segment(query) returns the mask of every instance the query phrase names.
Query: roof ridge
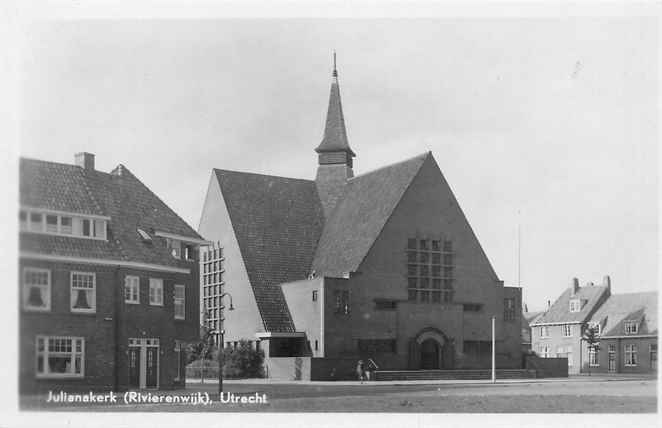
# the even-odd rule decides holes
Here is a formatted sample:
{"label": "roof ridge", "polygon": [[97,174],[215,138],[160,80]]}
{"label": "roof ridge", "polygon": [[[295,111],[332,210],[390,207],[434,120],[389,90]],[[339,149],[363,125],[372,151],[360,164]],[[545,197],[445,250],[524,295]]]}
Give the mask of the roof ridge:
{"label": "roof ridge", "polygon": [[388,168],[403,164],[411,161],[431,155],[432,151],[428,151],[421,154],[411,157],[407,159],[390,164],[382,166],[355,176],[348,179],[348,183],[358,178],[361,178]]}
{"label": "roof ridge", "polygon": [[238,174],[266,177],[283,179],[301,181],[312,183],[314,183],[314,180],[301,178],[288,177],[268,174],[263,174],[250,172],[231,170],[216,168],[211,168],[215,172],[226,172]]}

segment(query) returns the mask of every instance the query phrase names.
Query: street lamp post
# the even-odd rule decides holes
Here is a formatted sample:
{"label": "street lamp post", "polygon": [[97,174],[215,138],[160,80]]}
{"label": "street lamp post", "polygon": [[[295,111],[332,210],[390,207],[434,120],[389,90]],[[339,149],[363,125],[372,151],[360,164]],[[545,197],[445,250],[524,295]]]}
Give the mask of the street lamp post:
{"label": "street lamp post", "polygon": [[223,313],[224,306],[223,305],[223,297],[229,296],[230,300],[230,305],[228,310],[232,311],[234,308],[232,301],[232,295],[226,292],[219,296],[220,304],[220,315],[218,337],[218,388],[219,400],[223,391],[223,373],[224,353],[223,355],[224,336],[225,332],[223,324],[224,320]]}

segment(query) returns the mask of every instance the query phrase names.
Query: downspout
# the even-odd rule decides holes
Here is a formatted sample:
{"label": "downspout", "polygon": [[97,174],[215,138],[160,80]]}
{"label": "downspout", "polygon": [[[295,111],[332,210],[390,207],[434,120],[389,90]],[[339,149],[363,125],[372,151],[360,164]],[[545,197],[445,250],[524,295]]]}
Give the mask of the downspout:
{"label": "downspout", "polygon": [[114,390],[117,391],[119,387],[119,371],[121,355],[119,343],[120,343],[120,331],[119,314],[120,316],[119,299],[118,295],[121,287],[119,271],[120,273],[120,266],[118,265],[115,269],[115,285],[113,288],[113,306],[114,346]]}

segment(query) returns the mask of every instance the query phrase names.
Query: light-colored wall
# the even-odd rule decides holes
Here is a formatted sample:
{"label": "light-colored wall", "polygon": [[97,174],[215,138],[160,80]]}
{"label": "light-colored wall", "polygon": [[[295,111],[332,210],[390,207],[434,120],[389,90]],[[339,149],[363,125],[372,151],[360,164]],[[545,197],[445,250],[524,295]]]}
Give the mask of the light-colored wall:
{"label": "light-colored wall", "polygon": [[[264,325],[260,316],[241,253],[232,225],[224,198],[215,173],[212,172],[204,205],[198,233],[206,239],[215,242],[220,242],[224,252],[224,266],[225,272],[223,273],[224,291],[232,295],[235,311],[224,310],[225,319],[224,328],[226,332],[225,341],[237,341],[242,339],[256,340],[255,333],[264,331]],[[229,307],[229,301],[225,300],[225,307]]]}
{"label": "light-colored wall", "polygon": [[559,346],[565,349],[569,347],[572,349],[572,361],[568,361],[569,366],[568,369],[569,374],[578,374],[580,370],[581,359],[580,350],[581,352],[580,343],[582,331],[582,324],[571,324],[571,336],[567,337],[563,336],[563,324],[557,324],[553,325],[549,325],[549,337],[540,337],[540,326],[536,326],[532,327],[532,350],[540,355],[540,345],[551,345],[551,356],[556,357]]}
{"label": "light-colored wall", "polygon": [[[287,283],[281,285],[296,331],[306,333],[306,338],[309,342],[312,356],[317,357],[323,356],[323,349],[321,325],[322,304],[323,300],[323,278],[320,277],[308,280],[304,280]],[[317,301],[312,300],[313,290],[317,291]],[[318,341],[318,350],[315,349],[315,341]]]}
{"label": "light-colored wall", "polygon": [[[653,344],[657,345],[658,341],[658,337],[630,337],[626,338],[601,338],[600,341],[598,355],[599,366],[590,367],[590,371],[596,373],[608,373],[609,345],[614,345],[615,367],[617,373],[654,373],[658,370],[652,367],[651,360],[650,346]],[[625,345],[630,345],[632,344],[637,346],[637,366],[625,366]],[[582,372],[589,372],[588,361],[589,361],[587,343],[582,343]]]}

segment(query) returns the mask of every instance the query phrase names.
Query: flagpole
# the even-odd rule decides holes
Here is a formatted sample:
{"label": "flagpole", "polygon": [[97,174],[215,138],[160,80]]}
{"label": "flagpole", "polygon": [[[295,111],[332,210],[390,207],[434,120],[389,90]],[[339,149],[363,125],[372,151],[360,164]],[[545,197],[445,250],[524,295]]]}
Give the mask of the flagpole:
{"label": "flagpole", "polygon": [[492,362],[491,379],[492,383],[496,383],[495,359],[495,318],[493,315],[492,320]]}

